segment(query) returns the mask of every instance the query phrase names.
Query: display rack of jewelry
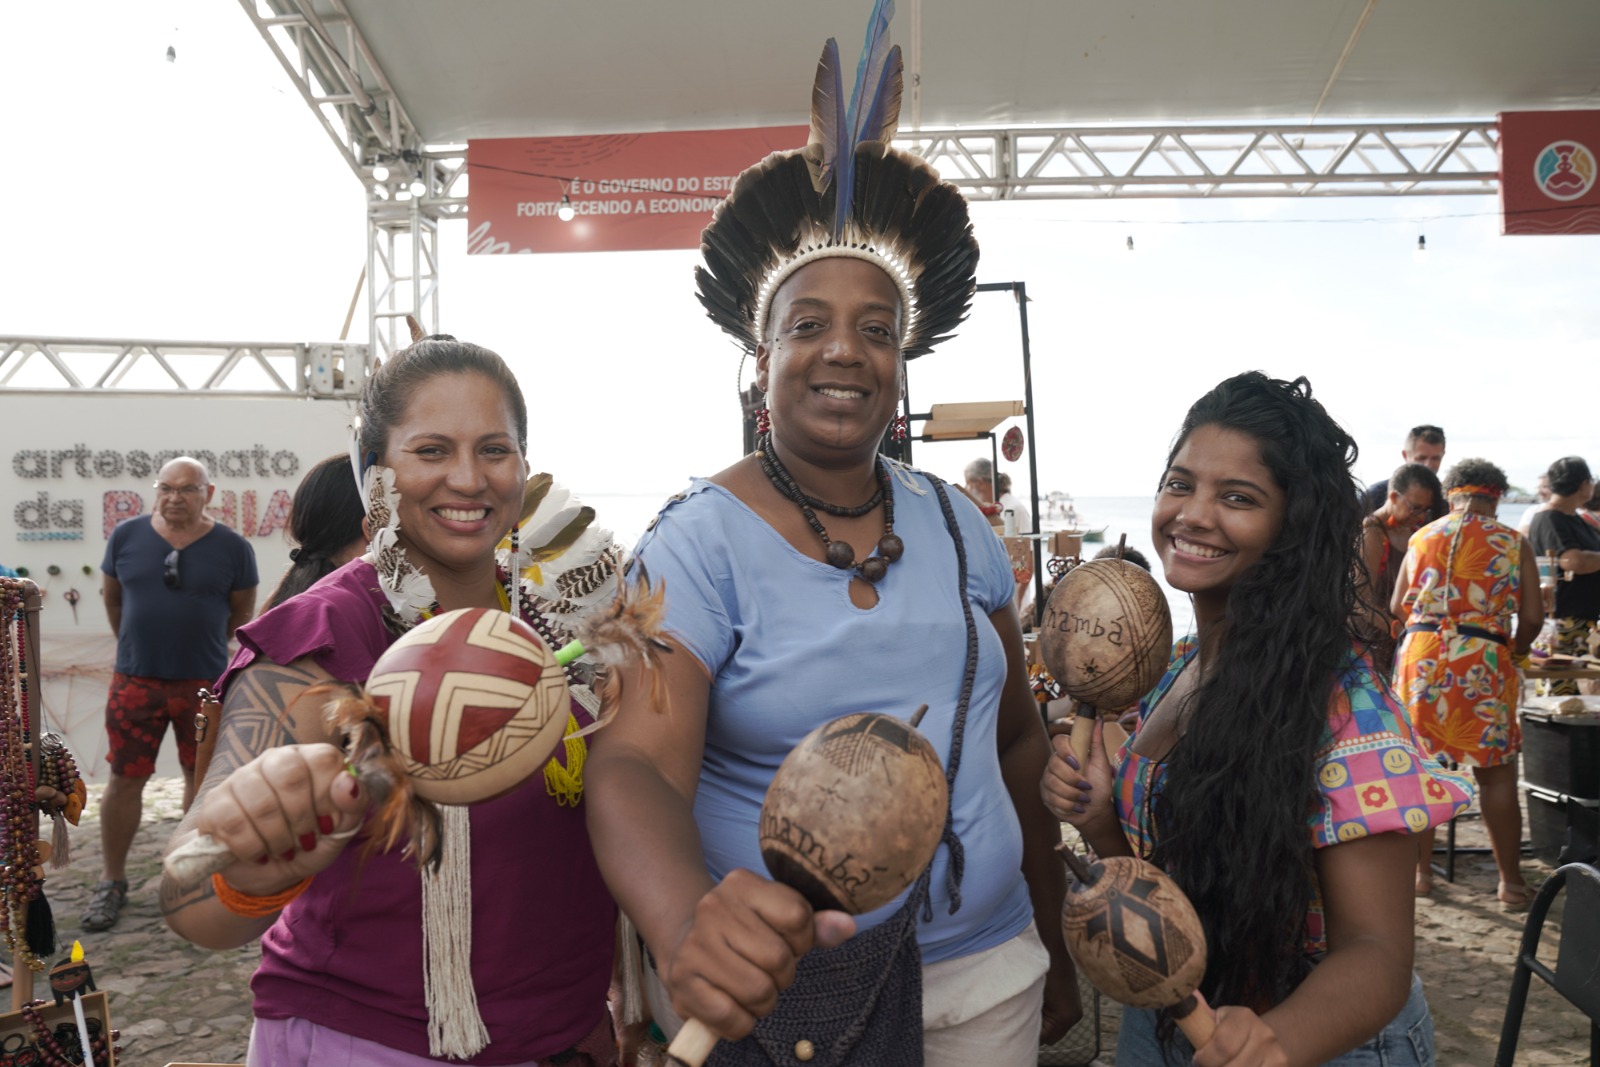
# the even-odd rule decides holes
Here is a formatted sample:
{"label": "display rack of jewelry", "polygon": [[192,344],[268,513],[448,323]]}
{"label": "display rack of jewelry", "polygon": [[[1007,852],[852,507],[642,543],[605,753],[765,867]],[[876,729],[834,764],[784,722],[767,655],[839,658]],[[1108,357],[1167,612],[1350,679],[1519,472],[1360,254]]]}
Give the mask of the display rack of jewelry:
{"label": "display rack of jewelry", "polygon": [[36,584],[26,578],[0,578],[0,697],[0,929],[12,957],[11,1010],[16,1011],[33,998],[34,975],[50,966],[30,951],[25,934],[29,903],[42,891],[42,864],[38,850],[39,818],[33,785],[39,780],[39,746],[33,743],[40,736],[39,629],[41,594]]}

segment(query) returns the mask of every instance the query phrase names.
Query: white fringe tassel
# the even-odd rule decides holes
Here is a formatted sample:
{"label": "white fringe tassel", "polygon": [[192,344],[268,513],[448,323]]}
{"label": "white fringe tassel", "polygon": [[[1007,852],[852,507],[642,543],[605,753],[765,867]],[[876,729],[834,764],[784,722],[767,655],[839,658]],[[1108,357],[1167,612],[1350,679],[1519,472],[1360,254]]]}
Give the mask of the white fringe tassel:
{"label": "white fringe tassel", "polygon": [[472,1057],[489,1043],[489,1033],[479,1014],[471,969],[471,931],[470,826],[468,810],[461,806],[440,805],[442,861],[438,872],[422,872],[425,1001],[429,1016],[430,1056],[460,1059]]}

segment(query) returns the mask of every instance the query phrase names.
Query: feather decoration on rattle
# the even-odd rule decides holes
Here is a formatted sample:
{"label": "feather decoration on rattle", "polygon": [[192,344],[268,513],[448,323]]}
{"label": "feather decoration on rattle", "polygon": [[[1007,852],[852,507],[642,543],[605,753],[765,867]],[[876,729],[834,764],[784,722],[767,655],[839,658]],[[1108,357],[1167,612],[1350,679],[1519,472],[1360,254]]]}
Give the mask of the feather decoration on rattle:
{"label": "feather decoration on rattle", "polygon": [[[512,791],[545,766],[566,736],[571,697],[563,667],[585,653],[608,669],[600,686],[602,716],[581,734],[605,725],[620,690],[619,668],[635,662],[658,668],[668,645],[659,638],[665,591],[642,575],[638,582],[622,586],[610,610],[577,626],[578,639],[552,652],[531,626],[505,612],[477,607],[435,615],[401,636],[376,662],[364,688],[329,684],[308,690],[304,697],[337,696],[324,708],[325,723],[341,738],[351,772],[359,778],[370,800],[364,855],[391,850],[403,841],[403,853],[422,867],[438,867],[442,821],[437,805],[473,805]],[[168,854],[165,870],[180,886],[191,887],[236,862],[232,852],[203,833]]]}

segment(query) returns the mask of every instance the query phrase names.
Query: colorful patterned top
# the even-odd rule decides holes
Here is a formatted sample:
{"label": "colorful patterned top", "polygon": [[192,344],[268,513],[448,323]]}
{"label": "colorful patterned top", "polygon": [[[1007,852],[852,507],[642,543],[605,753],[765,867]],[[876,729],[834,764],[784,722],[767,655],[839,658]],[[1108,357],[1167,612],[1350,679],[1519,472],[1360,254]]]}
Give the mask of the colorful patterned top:
{"label": "colorful patterned top", "polygon": [[[1470,804],[1475,793],[1467,778],[1425,765],[1402,708],[1364,655],[1342,673],[1330,699],[1327,736],[1316,754],[1321,801],[1306,817],[1314,848],[1323,848],[1385,832],[1417,833],[1446,822]],[[1115,798],[1120,822],[1135,853],[1147,859],[1153,849],[1153,827],[1148,824],[1148,797],[1165,773],[1165,765],[1132,751],[1139,730],[1199,649],[1193,634],[1176,642],[1163,680],[1140,702],[1137,727],[1115,758]],[[1303,941],[1306,956],[1318,960],[1328,951],[1320,891],[1314,886]]]}
{"label": "colorful patterned top", "polygon": [[1407,705],[1416,734],[1430,756],[1445,757],[1461,765],[1491,767],[1514,761],[1522,745],[1517,713],[1521,684],[1507,644],[1520,597],[1522,538],[1518,531],[1486,516],[1458,511],[1423,527],[1408,542],[1412,574],[1404,599],[1409,615],[1396,670],[1395,689]]}

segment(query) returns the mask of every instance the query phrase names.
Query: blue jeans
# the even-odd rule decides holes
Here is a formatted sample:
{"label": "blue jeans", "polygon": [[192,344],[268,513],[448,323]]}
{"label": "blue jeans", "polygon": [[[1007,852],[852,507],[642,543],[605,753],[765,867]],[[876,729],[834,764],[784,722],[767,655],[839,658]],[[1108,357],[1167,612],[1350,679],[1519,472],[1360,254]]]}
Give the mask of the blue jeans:
{"label": "blue jeans", "polygon": [[[1435,1053],[1433,1025],[1420,980],[1414,973],[1408,999],[1398,1014],[1374,1037],[1362,1045],[1327,1062],[1323,1067],[1435,1067]],[[1124,1007],[1116,1052],[1117,1067],[1181,1067],[1190,1063],[1194,1050],[1180,1032],[1175,1035],[1175,1046],[1165,1060],[1156,1035],[1156,1012]]]}

